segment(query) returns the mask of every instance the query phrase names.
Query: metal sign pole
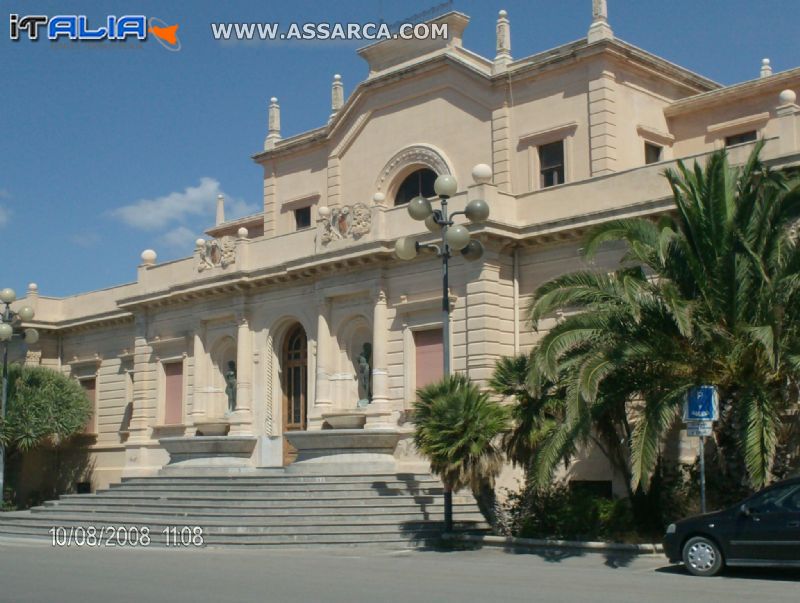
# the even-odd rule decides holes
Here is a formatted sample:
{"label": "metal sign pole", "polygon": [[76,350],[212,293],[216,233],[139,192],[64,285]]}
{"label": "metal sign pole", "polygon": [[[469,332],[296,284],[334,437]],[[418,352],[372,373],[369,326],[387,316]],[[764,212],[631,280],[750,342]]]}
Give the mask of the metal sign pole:
{"label": "metal sign pole", "polygon": [[701,513],[706,514],[706,494],[705,471],[704,448],[704,443],[705,437],[700,436],[699,441],[700,469],[700,479],[701,501]]}

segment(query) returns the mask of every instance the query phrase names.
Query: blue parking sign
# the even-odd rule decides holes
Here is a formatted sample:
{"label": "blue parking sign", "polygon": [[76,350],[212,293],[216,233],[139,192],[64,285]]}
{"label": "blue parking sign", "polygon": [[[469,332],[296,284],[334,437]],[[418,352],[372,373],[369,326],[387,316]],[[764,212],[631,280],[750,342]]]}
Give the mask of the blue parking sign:
{"label": "blue parking sign", "polygon": [[703,385],[689,389],[684,406],[684,421],[716,421],[719,417],[718,393],[715,386],[708,385]]}

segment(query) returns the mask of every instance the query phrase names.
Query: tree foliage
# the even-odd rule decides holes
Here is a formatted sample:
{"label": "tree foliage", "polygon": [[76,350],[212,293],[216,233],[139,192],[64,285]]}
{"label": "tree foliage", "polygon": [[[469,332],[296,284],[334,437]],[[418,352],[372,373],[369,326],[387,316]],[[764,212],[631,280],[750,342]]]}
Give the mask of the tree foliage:
{"label": "tree foliage", "polygon": [[496,514],[497,509],[494,497],[494,480],[502,469],[503,455],[498,441],[500,435],[507,429],[508,416],[505,408],[492,400],[465,376],[461,374],[456,374],[418,390],[414,410],[415,431],[414,441],[421,454],[429,459],[432,472],[438,475],[448,490],[456,491],[468,486],[475,496],[481,510],[491,525],[496,526],[498,521]]}
{"label": "tree foliage", "polygon": [[[742,458],[751,486],[759,487],[769,482],[784,418],[797,402],[800,373],[800,252],[795,229],[800,216],[800,188],[797,181],[770,169],[759,160],[760,144],[743,167],[731,168],[723,151],[710,155],[705,166],[686,167],[683,163],[665,173],[673,193],[678,216],[653,221],[643,218],[615,220],[597,226],[588,236],[583,252],[590,261],[605,243],[622,243],[626,249],[619,268],[610,273],[587,270],[558,277],[537,288],[529,308],[529,320],[535,328],[541,319],[560,311],[567,315],[542,338],[531,359],[527,382],[534,400],[552,400],[554,382],[564,420],[544,434],[536,427],[537,450],[530,470],[537,483],[548,483],[559,460],[575,452],[579,445],[596,436],[610,446],[621,441],[630,447],[629,460],[612,450],[606,451],[629,476],[632,490],[646,487],[660,459],[663,440],[676,423],[686,391],[693,385],[709,383],[719,386],[724,404],[723,427],[732,442],[725,453]],[[727,443],[718,437],[718,446],[723,450]]]}
{"label": "tree foliage", "polygon": [[91,405],[81,385],[76,381],[46,367],[23,367],[12,365],[9,369],[9,384],[6,420],[0,423],[0,438],[7,449],[25,452],[49,440],[56,444],[83,430],[92,413]]}

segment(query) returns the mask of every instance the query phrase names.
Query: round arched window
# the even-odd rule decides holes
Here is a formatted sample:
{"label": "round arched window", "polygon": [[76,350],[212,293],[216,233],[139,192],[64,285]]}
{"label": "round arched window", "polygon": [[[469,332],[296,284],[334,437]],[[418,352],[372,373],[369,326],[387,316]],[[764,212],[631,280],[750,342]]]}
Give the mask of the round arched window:
{"label": "round arched window", "polygon": [[395,205],[399,205],[407,203],[414,197],[421,196],[428,198],[435,196],[434,187],[434,183],[437,177],[437,173],[428,168],[423,168],[415,171],[408,175],[402,182],[399,187],[395,196]]}

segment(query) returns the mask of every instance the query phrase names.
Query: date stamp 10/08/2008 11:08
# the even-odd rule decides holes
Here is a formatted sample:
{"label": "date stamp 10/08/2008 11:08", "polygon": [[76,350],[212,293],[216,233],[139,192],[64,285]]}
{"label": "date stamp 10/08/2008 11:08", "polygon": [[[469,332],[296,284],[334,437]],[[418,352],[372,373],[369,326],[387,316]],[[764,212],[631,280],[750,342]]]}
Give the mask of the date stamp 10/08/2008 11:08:
{"label": "date stamp 10/08/2008 11:08", "polygon": [[53,526],[47,531],[51,536],[51,543],[53,547],[119,547],[127,546],[134,547],[147,547],[153,545],[171,547],[201,547],[205,544],[204,539],[203,528],[199,526],[165,526],[160,529],[152,529],[148,526]]}

